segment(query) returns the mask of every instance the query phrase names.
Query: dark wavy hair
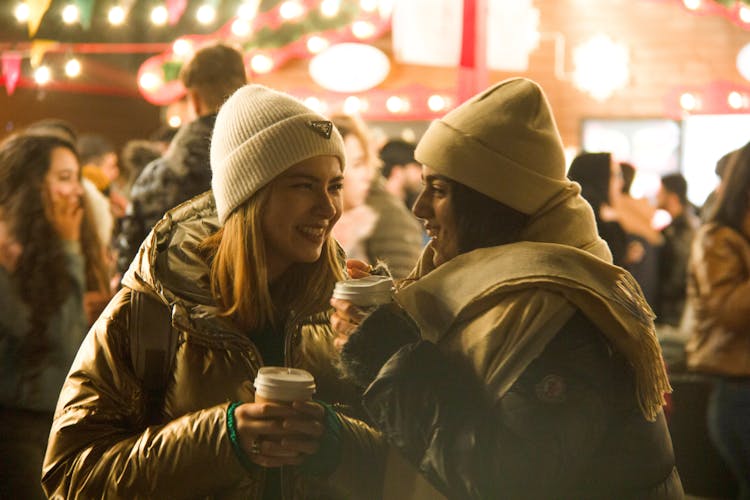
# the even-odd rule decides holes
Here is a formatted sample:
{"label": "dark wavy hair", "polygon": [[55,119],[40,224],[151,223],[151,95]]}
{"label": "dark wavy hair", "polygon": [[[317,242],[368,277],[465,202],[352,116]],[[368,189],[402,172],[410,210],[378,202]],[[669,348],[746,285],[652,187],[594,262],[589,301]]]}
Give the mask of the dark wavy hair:
{"label": "dark wavy hair", "polygon": [[726,169],[722,178],[722,189],[713,215],[710,220],[721,225],[728,226],[748,238],[749,235],[745,234],[743,227],[744,219],[750,207],[750,141],[741,148],[733,152],[726,165]]}
{"label": "dark wavy hair", "polygon": [[529,216],[450,178],[443,177],[451,187],[453,214],[456,220],[458,253],[465,253],[473,250],[511,243],[519,241],[520,233],[528,224]]}
{"label": "dark wavy hair", "polygon": [[74,146],[60,137],[26,134],[10,136],[0,144],[0,213],[8,225],[10,232],[23,248],[12,278],[20,297],[28,306],[31,313],[31,327],[25,342],[28,362],[32,363],[46,352],[47,340],[44,334],[50,321],[72,289],[72,278],[68,273],[61,239],[47,218],[45,210],[44,191],[44,179],[50,167],[52,151],[57,148],[66,148],[78,157]]}

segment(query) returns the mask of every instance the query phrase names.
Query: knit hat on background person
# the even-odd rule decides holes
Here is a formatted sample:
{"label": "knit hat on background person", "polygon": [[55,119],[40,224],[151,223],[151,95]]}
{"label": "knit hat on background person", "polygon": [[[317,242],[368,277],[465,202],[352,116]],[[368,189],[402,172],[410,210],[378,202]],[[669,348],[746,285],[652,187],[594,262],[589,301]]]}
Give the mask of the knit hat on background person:
{"label": "knit hat on background person", "polygon": [[338,157],[343,172],[345,164],[345,152],[343,140],[331,121],[310,109],[294,97],[257,84],[249,84],[238,89],[222,106],[217,116],[211,141],[210,160],[212,175],[211,183],[220,222],[223,225],[230,213],[285,170],[302,161],[317,156],[328,155]]}
{"label": "knit hat on background person", "polygon": [[416,147],[415,158],[440,174],[461,183],[525,214],[534,214],[557,194],[570,184],[565,173],[566,165],[562,142],[546,97],[537,83],[523,78],[514,78],[503,81],[476,95],[431,124]]}

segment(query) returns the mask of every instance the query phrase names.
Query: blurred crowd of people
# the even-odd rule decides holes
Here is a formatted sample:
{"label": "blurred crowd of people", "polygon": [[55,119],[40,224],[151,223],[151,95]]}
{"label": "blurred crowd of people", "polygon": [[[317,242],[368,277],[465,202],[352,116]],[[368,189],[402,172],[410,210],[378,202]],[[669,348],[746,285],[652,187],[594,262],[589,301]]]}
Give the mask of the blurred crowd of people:
{"label": "blurred crowd of people", "polygon": [[[435,425],[456,431],[483,453],[524,478],[523,464],[538,457],[533,447],[588,434],[611,444],[605,453],[591,440],[590,447],[566,450],[575,466],[585,468],[601,454],[622,452],[622,444],[605,430],[612,421],[634,437],[659,442],[658,453],[644,447],[628,459],[652,465],[650,482],[612,477],[632,484],[635,496],[660,483],[664,494],[648,498],[679,498],[679,478],[673,471],[660,412],[661,392],[669,386],[659,378],[658,347],[651,345],[651,311],[655,314],[655,338],[682,339],[685,369],[706,374],[715,380],[707,415],[712,439],[739,482],[741,498],[750,498],[750,144],[729,153],[715,167],[722,181],[701,208],[687,200],[687,180],[679,172],[663,176],[655,200],[636,199],[629,192],[639,166],[620,161],[611,154],[583,152],[573,159],[566,175],[558,135],[541,90],[524,79],[496,86],[487,101],[473,101],[434,124],[418,147],[399,139],[375,143],[367,125],[354,115],[323,117],[298,107],[292,99],[247,83],[242,55],[226,44],[200,49],[180,75],[196,118],[178,129],[130,141],[120,151],[104,135],[77,132],[74,125],[57,119],[42,120],[0,142],[0,497],[44,498],[40,478],[58,396],[68,413],[58,414],[44,471],[47,493],[121,491],[96,475],[105,467],[86,464],[88,452],[116,468],[120,436],[96,436],[116,451],[109,453],[94,440],[83,449],[73,449],[78,425],[92,436],[100,424],[113,425],[105,433],[126,433],[145,423],[136,420],[139,412],[107,407],[116,416],[88,412],[102,397],[125,405],[127,390],[141,391],[110,365],[106,370],[95,364],[107,357],[114,367],[127,366],[130,348],[114,318],[123,307],[123,291],[151,287],[191,299],[178,302],[191,322],[229,340],[233,328],[222,322],[230,317],[246,334],[258,330],[250,360],[242,358],[253,374],[259,365],[292,363],[273,333],[284,332],[285,323],[303,322],[292,306],[315,317],[328,309],[327,299],[311,295],[341,277],[343,253],[412,286],[405,287],[402,306],[412,316],[407,322],[399,312],[381,310],[366,317],[345,305],[337,304],[332,325],[344,337],[343,368],[326,359],[320,377],[334,379],[341,368],[355,383],[342,390],[349,399],[369,386],[365,395],[367,413],[352,412],[352,420],[325,404],[297,408],[307,419],[295,431],[325,442],[331,417],[339,426],[333,432],[341,443],[350,438],[379,456],[379,435],[353,417],[367,420],[410,460],[433,487],[450,498],[486,497],[494,471],[464,448],[467,444],[441,435]],[[185,413],[207,411],[181,428],[219,425],[225,417],[240,426],[228,452],[268,468],[268,478],[281,481],[275,466],[301,465],[301,456],[316,456],[324,464],[317,445],[298,443],[293,458],[268,457],[240,435],[265,421],[258,412],[269,411],[251,402],[210,413],[199,391],[208,391],[195,373],[181,389],[193,402],[173,400]],[[512,115],[495,114],[505,109],[507,94],[544,115],[545,132],[518,138],[543,145],[540,162],[555,166],[535,173],[524,152],[511,149],[521,110]],[[638,401],[624,396],[613,403],[629,411],[628,417],[568,410],[553,413],[552,421],[511,416],[510,402],[532,413],[555,403],[567,387],[572,398],[598,408],[605,392],[629,393],[637,385]],[[312,259],[299,244],[284,246],[287,222],[320,184],[332,200],[318,220],[301,222],[319,252]],[[567,333],[553,338],[523,321],[491,318],[500,307],[521,307],[554,321],[560,314],[555,301],[564,296],[575,305],[557,326]],[[477,370],[491,389],[493,407],[472,391],[444,389],[453,384],[435,371],[420,371],[427,365]],[[507,373],[479,353],[487,340],[478,334],[482,327],[505,332],[501,361],[518,369]],[[451,405],[463,405],[490,422],[503,421],[503,431],[458,425],[451,416]],[[414,340],[426,331],[445,336],[458,327],[464,339],[436,354]],[[591,372],[608,380],[600,388],[580,385],[586,368],[566,366],[563,353],[591,359]],[[570,267],[563,272],[534,244],[549,244],[567,248],[559,254]],[[285,178],[311,178],[303,194],[284,199]],[[209,341],[189,355],[205,358],[232,356]],[[293,156],[297,121],[320,136],[301,141],[299,156]],[[312,346],[293,346],[304,365],[322,360]],[[554,286],[533,281],[530,270],[533,262],[556,279]],[[442,277],[445,304],[420,285]],[[420,434],[422,427],[400,426],[405,414],[434,431],[430,443]],[[392,348],[383,352],[363,348],[370,332]],[[255,498],[272,498],[281,490],[262,490],[254,475]],[[589,483],[566,484],[567,492],[598,491]],[[274,282],[297,263],[320,263]],[[286,260],[255,248],[265,238]],[[205,459],[212,450],[210,438],[193,450]],[[528,243],[518,254],[487,250]],[[513,441],[517,455],[505,456],[500,440]],[[657,209],[668,213],[670,222],[661,227],[655,223]],[[595,319],[586,316],[587,304],[603,304]],[[265,279],[265,292],[239,297]],[[527,332],[536,344],[525,344],[511,332]],[[475,147],[450,134],[479,137]],[[123,472],[136,492],[138,472]],[[246,269],[235,259],[244,256],[258,268]],[[248,486],[226,479],[224,487],[239,490]],[[551,461],[536,464],[553,472],[561,464]],[[518,192],[495,184],[519,182]],[[165,273],[181,261],[182,275]],[[272,215],[254,214],[260,202]],[[216,302],[219,312],[206,306],[205,296]],[[446,391],[457,399],[442,406]],[[572,268],[592,277],[569,276]],[[270,159],[253,171],[258,157]],[[530,296],[523,286],[541,287]],[[90,327],[92,337],[78,352]],[[508,489],[525,486],[508,479]],[[156,446],[147,435],[142,446]],[[614,345],[620,356],[605,354]]]}

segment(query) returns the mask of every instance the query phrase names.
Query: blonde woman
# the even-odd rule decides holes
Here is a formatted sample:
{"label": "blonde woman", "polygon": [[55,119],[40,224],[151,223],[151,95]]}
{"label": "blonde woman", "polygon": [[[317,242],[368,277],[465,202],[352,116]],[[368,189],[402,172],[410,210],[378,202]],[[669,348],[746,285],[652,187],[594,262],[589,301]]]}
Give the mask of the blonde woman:
{"label": "blonde woman", "polygon": [[[62,391],[45,461],[43,483],[48,495],[57,497],[158,498],[339,498],[378,497],[379,488],[367,480],[377,468],[355,469],[351,443],[355,442],[375,460],[381,455],[377,435],[361,422],[349,419],[322,402],[295,403],[291,406],[254,402],[253,381],[261,365],[280,365],[305,368],[315,375],[318,399],[340,403],[349,389],[338,382],[331,365],[332,335],[327,325],[327,301],[336,280],[342,277],[342,263],[331,230],[341,214],[344,143],[330,122],[287,95],[256,85],[248,85],[233,93],[218,114],[211,145],[212,190],[171,210],[156,226],[123,280],[124,289],[114,298],[87,337]],[[157,416],[150,421],[145,386],[132,368],[128,323],[131,318],[130,299],[133,293],[149,294],[171,310],[172,327],[179,331],[179,340]],[[167,335],[155,328],[151,335]]]}

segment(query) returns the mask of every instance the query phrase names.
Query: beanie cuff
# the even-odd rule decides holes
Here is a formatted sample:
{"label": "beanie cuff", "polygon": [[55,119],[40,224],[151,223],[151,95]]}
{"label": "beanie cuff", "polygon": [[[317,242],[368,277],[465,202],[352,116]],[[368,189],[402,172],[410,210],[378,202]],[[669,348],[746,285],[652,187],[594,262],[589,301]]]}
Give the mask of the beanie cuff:
{"label": "beanie cuff", "polygon": [[[571,183],[566,179],[557,180],[539,174],[488,148],[475,139],[457,130],[440,120],[432,122],[415,149],[415,159],[442,175],[467,186],[493,199],[525,214],[534,214],[552,198]],[[558,167],[564,172],[566,166],[562,165]]]}

